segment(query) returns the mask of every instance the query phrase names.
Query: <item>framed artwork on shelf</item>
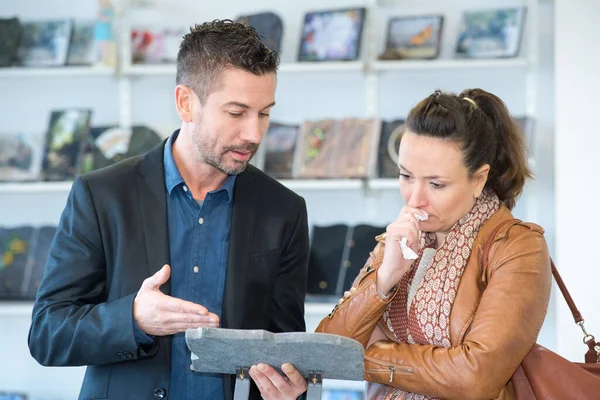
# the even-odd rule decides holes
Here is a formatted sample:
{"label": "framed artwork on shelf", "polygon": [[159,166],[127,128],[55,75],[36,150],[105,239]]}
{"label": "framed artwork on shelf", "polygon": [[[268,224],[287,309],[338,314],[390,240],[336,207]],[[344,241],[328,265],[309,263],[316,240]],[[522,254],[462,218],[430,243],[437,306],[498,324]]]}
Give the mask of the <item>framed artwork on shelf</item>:
{"label": "framed artwork on shelf", "polygon": [[85,109],[66,109],[52,111],[46,141],[42,170],[42,175],[45,181],[60,181],[71,180],[78,175],[81,159],[86,142],[88,139],[91,110]]}
{"label": "framed artwork on shelf", "polygon": [[456,53],[457,57],[472,58],[496,58],[515,57],[519,54],[526,12],[526,7],[515,7],[490,10],[468,11],[463,14],[463,19],[457,42]]}
{"label": "framed artwork on shelf", "polygon": [[302,31],[298,61],[349,61],[358,60],[360,53],[361,39],[366,11],[365,7],[346,9],[309,12],[305,15]]}
{"label": "framed artwork on shelf", "polygon": [[70,19],[61,19],[63,20],[24,22],[21,27],[21,33],[20,46],[18,51],[18,55],[21,65],[35,67],[60,66],[64,66],[67,61],[69,45],[73,26],[73,21]]}
{"label": "framed artwork on shelf", "polygon": [[439,15],[433,15],[429,16],[412,16],[394,17],[389,20],[386,41],[385,50],[379,59],[386,60],[413,59],[430,59],[437,58],[440,51],[441,37],[443,22],[443,16]]}

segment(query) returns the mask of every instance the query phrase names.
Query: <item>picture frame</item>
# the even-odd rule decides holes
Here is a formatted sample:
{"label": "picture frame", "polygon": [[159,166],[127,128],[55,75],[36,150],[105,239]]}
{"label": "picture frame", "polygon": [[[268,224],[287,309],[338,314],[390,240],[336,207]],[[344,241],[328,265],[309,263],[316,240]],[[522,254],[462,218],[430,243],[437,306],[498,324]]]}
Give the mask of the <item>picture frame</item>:
{"label": "picture frame", "polygon": [[379,58],[383,60],[422,59],[434,59],[439,56],[441,45],[441,41],[444,18],[442,15],[425,15],[421,16],[401,16],[389,18],[384,52]]}
{"label": "picture frame", "polygon": [[73,19],[57,19],[59,20],[37,21],[32,21],[24,22],[21,26],[21,35],[18,56],[21,65],[31,67],[65,66],[67,62],[69,45],[73,27]]}
{"label": "picture frame", "polygon": [[366,7],[350,8],[307,12],[304,17],[298,56],[298,61],[303,62],[354,61],[359,59],[362,41],[362,34],[366,12]]}
{"label": "picture frame", "polygon": [[464,12],[456,46],[456,56],[460,58],[507,58],[519,56],[527,9],[526,7],[503,8],[472,11]]}
{"label": "picture frame", "polygon": [[74,179],[78,174],[82,156],[85,145],[88,139],[92,111],[89,109],[74,109],[52,110],[50,117],[50,121],[46,137],[45,148],[42,169],[42,176],[44,181],[66,181]]}

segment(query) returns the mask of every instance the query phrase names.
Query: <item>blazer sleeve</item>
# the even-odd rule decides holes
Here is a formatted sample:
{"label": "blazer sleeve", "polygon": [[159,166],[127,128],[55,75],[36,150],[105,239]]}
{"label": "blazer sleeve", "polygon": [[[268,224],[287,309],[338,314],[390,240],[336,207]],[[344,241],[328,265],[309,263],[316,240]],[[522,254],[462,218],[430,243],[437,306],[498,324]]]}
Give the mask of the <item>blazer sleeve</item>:
{"label": "blazer sleeve", "polygon": [[28,343],[31,354],[41,365],[50,366],[96,365],[127,361],[155,353],[156,347],[141,349],[136,343],[133,329],[133,301],[136,293],[109,302],[107,298],[107,280],[108,272],[103,247],[103,240],[93,199],[85,178],[79,177],[74,182],[70,192],[48,255],[44,276],[38,291],[32,314],[32,321],[29,332]]}
{"label": "blazer sleeve", "polygon": [[509,380],[535,342],[544,320],[548,305],[551,287],[551,276],[550,261],[546,244],[541,231],[520,224],[512,227],[504,239],[491,246],[487,278],[488,282],[471,324],[462,342],[458,345],[448,348],[431,345],[418,345],[400,344],[386,340],[375,342],[365,351],[365,379],[374,382],[387,384],[409,392],[450,399],[472,399],[495,398]]}
{"label": "blazer sleeve", "polygon": [[304,315],[304,307],[306,288],[309,251],[309,240],[306,205],[304,199],[299,196],[292,226],[291,234],[284,245],[274,291],[274,298],[271,308],[271,316],[268,329],[273,332],[302,332],[306,330]]}

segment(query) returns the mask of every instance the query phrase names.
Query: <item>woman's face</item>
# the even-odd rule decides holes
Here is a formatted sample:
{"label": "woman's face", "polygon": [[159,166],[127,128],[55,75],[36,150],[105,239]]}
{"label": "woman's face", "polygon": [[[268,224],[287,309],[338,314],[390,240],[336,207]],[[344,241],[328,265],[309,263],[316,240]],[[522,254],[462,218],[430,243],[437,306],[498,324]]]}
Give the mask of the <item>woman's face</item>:
{"label": "woman's face", "polygon": [[458,144],[447,140],[433,138],[415,134],[407,130],[402,137],[399,150],[400,191],[406,205],[426,211],[429,216],[428,220],[421,223],[421,230],[428,232],[448,232],[456,222],[470,211],[485,186],[490,165],[483,165],[471,178],[463,161],[463,156]]}

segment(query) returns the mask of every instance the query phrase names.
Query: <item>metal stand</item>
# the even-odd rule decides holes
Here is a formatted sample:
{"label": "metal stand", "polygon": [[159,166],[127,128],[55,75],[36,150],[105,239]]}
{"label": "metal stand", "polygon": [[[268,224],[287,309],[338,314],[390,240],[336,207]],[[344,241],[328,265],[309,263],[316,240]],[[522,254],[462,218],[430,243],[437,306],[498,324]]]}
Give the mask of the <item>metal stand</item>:
{"label": "metal stand", "polygon": [[321,400],[322,388],[322,377],[320,372],[310,371],[309,373],[308,386],[306,400]]}
{"label": "metal stand", "polygon": [[247,400],[249,397],[251,379],[248,373],[248,368],[242,367],[238,367],[236,370],[236,380],[234,394],[234,400]]}
{"label": "metal stand", "polygon": [[[234,394],[234,400],[247,400],[249,396],[251,379],[248,373],[248,368],[244,367],[238,367],[236,370],[236,380]],[[322,390],[322,376],[320,372],[309,371],[308,386],[306,397],[306,400],[321,400]]]}

